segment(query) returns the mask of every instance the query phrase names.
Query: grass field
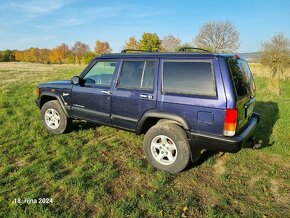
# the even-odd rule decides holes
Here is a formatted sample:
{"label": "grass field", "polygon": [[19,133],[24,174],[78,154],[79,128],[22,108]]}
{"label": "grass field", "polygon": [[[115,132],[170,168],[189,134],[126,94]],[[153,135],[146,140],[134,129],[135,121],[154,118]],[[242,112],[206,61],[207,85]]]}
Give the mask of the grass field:
{"label": "grass field", "polygon": [[[261,121],[257,131],[257,138],[263,141],[261,149],[244,148],[238,154],[216,154],[206,151],[199,162],[177,175],[172,175],[156,170],[149,165],[142,151],[142,136],[137,136],[132,133],[103,126],[99,126],[75,121],[73,129],[70,133],[56,136],[50,135],[44,130],[40,118],[40,113],[34,102],[36,97],[35,90],[37,83],[57,79],[67,79],[78,74],[85,66],[63,65],[47,65],[23,63],[0,63],[0,217],[108,217],[246,217],[290,217],[290,113],[290,81],[283,81],[283,93],[279,96],[273,94],[266,88],[267,78],[256,77],[257,95],[257,112],[261,113]],[[17,198],[25,199],[52,198],[53,202],[46,204],[25,203],[21,204],[15,203]]]}

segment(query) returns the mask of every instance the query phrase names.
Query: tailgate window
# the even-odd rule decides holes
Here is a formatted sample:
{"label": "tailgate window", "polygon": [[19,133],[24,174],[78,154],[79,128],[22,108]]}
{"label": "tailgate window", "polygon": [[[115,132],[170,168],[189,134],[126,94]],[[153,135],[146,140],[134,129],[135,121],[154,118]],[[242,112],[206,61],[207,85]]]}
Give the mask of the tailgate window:
{"label": "tailgate window", "polygon": [[255,86],[253,78],[251,72],[247,63],[245,60],[233,58],[229,58],[228,61],[229,66],[232,76],[238,100],[246,96],[254,96]]}

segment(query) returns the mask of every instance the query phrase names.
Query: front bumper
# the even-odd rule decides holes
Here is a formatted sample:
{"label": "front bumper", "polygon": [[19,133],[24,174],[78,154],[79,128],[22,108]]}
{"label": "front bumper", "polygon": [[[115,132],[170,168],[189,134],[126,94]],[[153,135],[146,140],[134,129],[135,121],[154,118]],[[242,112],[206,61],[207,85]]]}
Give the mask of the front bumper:
{"label": "front bumper", "polygon": [[199,146],[199,147],[207,150],[223,152],[227,152],[234,153],[238,152],[241,148],[248,140],[253,134],[258,124],[260,119],[260,115],[257,113],[253,113],[252,117],[251,118],[248,122],[246,126],[240,131],[239,130],[238,135],[231,137],[219,136],[211,134],[207,134],[190,132],[190,136],[191,140],[194,144]]}
{"label": "front bumper", "polygon": [[35,101],[36,105],[40,108],[40,98],[37,98]]}

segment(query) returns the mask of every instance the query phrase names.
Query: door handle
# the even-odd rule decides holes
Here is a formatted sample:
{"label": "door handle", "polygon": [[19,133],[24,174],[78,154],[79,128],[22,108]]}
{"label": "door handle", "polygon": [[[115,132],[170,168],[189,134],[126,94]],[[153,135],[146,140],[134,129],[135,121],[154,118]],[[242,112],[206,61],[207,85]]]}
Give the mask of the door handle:
{"label": "door handle", "polygon": [[102,90],[101,93],[109,95],[111,95],[111,92],[107,90]]}
{"label": "door handle", "polygon": [[141,99],[142,98],[153,99],[153,96],[152,95],[144,94],[140,94]]}

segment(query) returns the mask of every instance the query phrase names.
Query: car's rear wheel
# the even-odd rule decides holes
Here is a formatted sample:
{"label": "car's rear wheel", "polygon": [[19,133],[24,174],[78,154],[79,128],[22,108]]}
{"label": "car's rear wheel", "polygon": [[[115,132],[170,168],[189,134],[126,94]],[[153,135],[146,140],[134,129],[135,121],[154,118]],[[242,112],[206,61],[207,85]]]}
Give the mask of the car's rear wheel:
{"label": "car's rear wheel", "polygon": [[177,125],[172,123],[158,123],[158,124],[150,128],[145,135],[143,148],[148,160],[152,165],[158,169],[171,173],[177,173],[183,170],[188,164],[190,160],[191,155],[191,151],[190,146],[188,142],[187,137],[183,129]]}
{"label": "car's rear wheel", "polygon": [[61,134],[68,131],[71,125],[71,119],[67,117],[57,100],[47,101],[42,107],[41,110],[41,116],[44,126],[47,130],[49,133],[56,134]]}

